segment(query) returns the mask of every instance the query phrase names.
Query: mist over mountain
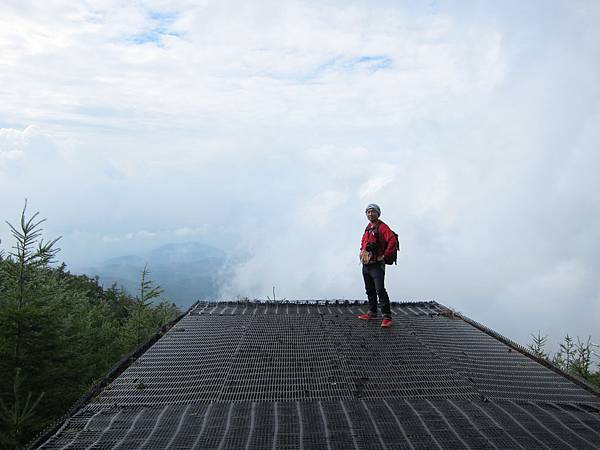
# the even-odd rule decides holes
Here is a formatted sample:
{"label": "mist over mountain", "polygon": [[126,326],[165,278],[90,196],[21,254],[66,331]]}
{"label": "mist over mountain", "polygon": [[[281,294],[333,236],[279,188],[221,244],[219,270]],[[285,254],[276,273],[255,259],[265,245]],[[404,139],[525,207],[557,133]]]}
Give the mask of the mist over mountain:
{"label": "mist over mountain", "polygon": [[115,283],[135,296],[139,287],[141,270],[147,265],[150,278],[160,285],[164,290],[163,296],[182,307],[188,306],[198,299],[213,299],[217,298],[220,285],[220,277],[226,264],[227,256],[224,251],[212,246],[196,242],[184,242],[167,244],[138,255],[124,255],[111,258],[95,266],[80,270],[90,276],[98,276],[101,284],[106,288]]}

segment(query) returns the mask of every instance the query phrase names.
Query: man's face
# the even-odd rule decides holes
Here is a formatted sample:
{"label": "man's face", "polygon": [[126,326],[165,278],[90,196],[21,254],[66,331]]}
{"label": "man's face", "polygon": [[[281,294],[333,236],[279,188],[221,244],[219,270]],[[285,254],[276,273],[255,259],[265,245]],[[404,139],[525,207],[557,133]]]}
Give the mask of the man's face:
{"label": "man's face", "polygon": [[379,216],[379,215],[375,209],[368,209],[366,212],[367,217],[370,222],[373,222],[377,220]]}

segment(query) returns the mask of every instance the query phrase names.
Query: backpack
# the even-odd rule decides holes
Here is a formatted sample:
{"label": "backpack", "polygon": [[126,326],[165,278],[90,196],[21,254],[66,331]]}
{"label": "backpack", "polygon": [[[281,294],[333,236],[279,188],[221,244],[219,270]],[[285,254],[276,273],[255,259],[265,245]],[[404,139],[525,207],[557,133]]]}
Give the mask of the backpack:
{"label": "backpack", "polygon": [[[392,230],[391,231],[391,227],[390,230],[394,235],[396,238],[396,247],[393,252],[390,256],[385,258],[384,260],[386,265],[391,265],[396,264],[397,266],[397,255],[400,250],[399,241],[399,237],[397,233]],[[380,224],[378,222],[373,232],[373,233],[377,241],[378,241],[378,229]]]}

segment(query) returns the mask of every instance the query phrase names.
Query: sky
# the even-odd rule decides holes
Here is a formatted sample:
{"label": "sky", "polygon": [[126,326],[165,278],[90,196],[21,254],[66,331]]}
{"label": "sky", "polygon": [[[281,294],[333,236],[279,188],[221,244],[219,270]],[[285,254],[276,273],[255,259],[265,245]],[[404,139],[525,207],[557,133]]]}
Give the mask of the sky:
{"label": "sky", "polygon": [[[61,236],[59,257],[74,271],[111,257],[148,250],[166,243],[191,241],[212,244],[242,258],[229,268],[221,297],[267,298],[275,285],[279,299],[366,298],[357,254],[365,223],[364,207],[373,201],[382,207],[382,219],[400,234],[402,249],[397,266],[387,267],[387,286],[392,300],[436,300],[525,345],[538,330],[556,343],[567,333],[599,342],[600,304],[600,148],[600,3],[596,1],[342,1],[301,2],[157,1],[7,1],[0,6],[0,219],[16,222],[27,197],[29,210],[46,218],[45,236]],[[11,246],[7,225],[0,229],[3,248]]]}

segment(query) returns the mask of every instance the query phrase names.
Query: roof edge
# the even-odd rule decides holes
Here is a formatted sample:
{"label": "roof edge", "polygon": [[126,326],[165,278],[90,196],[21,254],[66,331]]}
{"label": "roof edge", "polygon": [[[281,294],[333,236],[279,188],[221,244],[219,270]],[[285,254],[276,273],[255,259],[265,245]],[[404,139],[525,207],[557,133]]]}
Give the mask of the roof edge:
{"label": "roof edge", "polygon": [[36,437],[26,445],[25,449],[31,449],[36,448],[43,444],[67,424],[67,420],[75,414],[87,404],[91,399],[97,395],[107,386],[122,373],[169,330],[178,322],[192,311],[201,301],[196,301],[184,312],[163,326],[143,343],[133,351],[114,364],[103,377],[78,399],[64,415],[57,419]]}
{"label": "roof edge", "polygon": [[[297,299],[273,300],[269,299],[265,300],[261,299],[239,299],[223,300],[205,300],[196,302],[195,304],[237,304],[244,305],[248,304],[275,305],[287,304],[292,305],[367,305],[369,301],[358,299]],[[438,305],[440,304],[433,300],[423,300],[395,301],[391,300],[390,303],[394,305],[405,306],[403,305],[409,306]]]}
{"label": "roof edge", "polygon": [[433,303],[437,304],[439,308],[446,312],[451,317],[458,317],[472,326],[494,338],[506,345],[547,368],[564,377],[596,396],[600,397],[600,388],[593,385],[586,380],[565,371],[548,360],[538,357],[525,347],[480,323],[435,301]]}

